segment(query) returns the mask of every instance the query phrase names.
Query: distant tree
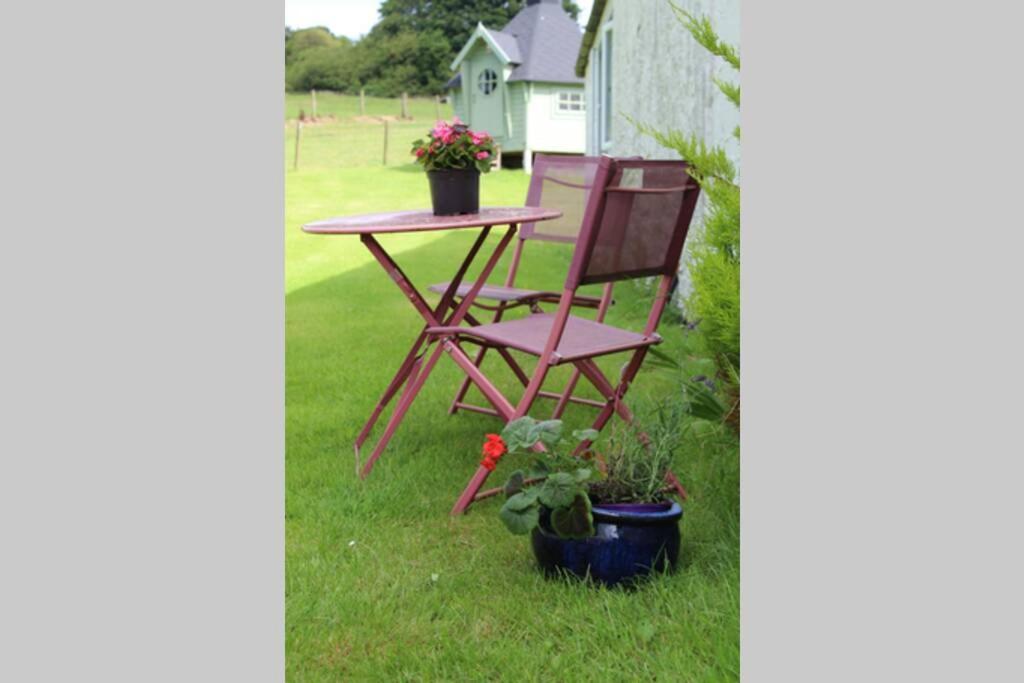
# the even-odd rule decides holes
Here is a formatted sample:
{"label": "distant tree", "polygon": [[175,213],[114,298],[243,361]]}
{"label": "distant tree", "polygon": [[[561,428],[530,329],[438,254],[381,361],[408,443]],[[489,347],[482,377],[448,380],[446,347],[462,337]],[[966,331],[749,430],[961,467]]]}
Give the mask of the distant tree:
{"label": "distant tree", "polygon": [[[286,85],[289,90],[325,89],[353,92],[364,86],[369,94],[394,97],[404,91],[413,94],[440,94],[450,76],[449,65],[480,21],[491,28],[502,28],[526,5],[525,0],[384,0],[380,8],[380,20],[362,40],[354,44],[347,38],[334,36],[326,26],[295,30],[286,26]],[[563,0],[563,7],[575,20],[581,10],[573,0]]]}
{"label": "distant tree", "polygon": [[[479,21],[491,28],[501,29],[526,5],[525,0],[384,0],[379,10],[381,18],[371,31],[370,36],[383,34],[392,35],[407,31],[419,32],[436,30],[442,34],[454,56],[463,46]],[[577,19],[581,8],[572,0],[563,0],[563,6],[573,19]]]}
{"label": "distant tree", "polygon": [[[293,30],[286,29],[285,58],[288,65],[301,53],[311,49],[337,46],[340,38],[335,37],[327,27],[314,27],[305,29]],[[343,41],[350,42],[346,37]]]}

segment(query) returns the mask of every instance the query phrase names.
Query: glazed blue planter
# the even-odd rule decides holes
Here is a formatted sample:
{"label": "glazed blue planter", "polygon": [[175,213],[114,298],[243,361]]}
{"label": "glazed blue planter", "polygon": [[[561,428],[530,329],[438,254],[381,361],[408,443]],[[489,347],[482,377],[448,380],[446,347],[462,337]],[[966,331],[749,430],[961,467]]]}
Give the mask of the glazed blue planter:
{"label": "glazed blue planter", "polygon": [[567,573],[582,578],[588,575],[596,581],[608,586],[631,585],[650,574],[673,570],[678,560],[680,541],[679,522],[683,512],[679,504],[673,502],[658,504],[627,504],[593,505],[595,535],[585,539],[563,539],[552,533],[547,523],[548,515],[543,510],[540,523],[532,532],[532,547],[540,568],[546,575],[555,576]]}

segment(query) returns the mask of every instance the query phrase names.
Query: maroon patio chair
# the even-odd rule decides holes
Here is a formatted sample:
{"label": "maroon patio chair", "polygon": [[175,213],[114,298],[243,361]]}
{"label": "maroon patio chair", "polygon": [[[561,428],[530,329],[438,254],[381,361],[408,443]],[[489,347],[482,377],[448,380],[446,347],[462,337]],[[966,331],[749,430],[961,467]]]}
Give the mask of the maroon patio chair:
{"label": "maroon patio chair", "polygon": [[[564,214],[558,219],[522,225],[507,274],[503,285],[483,285],[473,302],[473,307],[494,312],[492,323],[500,323],[505,311],[526,305],[533,313],[542,313],[541,303],[558,303],[561,292],[518,288],[514,286],[526,240],[574,244],[578,235],[600,157],[536,155],[525,205],[560,210]],[[552,418],[560,418],[569,402],[601,408],[604,403],[573,395],[581,373],[575,367],[562,393],[541,390],[538,394],[541,398],[557,399]],[[572,304],[577,307],[597,309],[595,321],[602,322],[612,301],[612,283],[607,283],[600,297],[577,295]],[[461,384],[449,409],[450,415],[461,409],[501,417],[494,409],[469,403],[464,399],[472,381],[467,377]],[[530,379],[504,348],[498,351],[525,388]],[[461,299],[474,285],[474,281],[463,281],[455,295]],[[482,363],[488,347],[481,347],[473,361],[478,368]],[[447,290],[449,282],[429,286],[430,291],[442,294]],[[483,324],[474,316],[468,313],[465,318],[470,325]]]}
{"label": "maroon patio chair", "polygon": [[[437,339],[507,423],[528,413],[551,367],[571,362],[605,399],[592,427],[600,431],[614,414],[630,423],[634,417],[622,399],[643,362],[648,348],[662,340],[655,331],[671,294],[671,285],[679,266],[682,251],[700,188],[690,177],[686,162],[600,158],[569,272],[555,314],[539,313],[517,320],[466,327],[427,327],[427,334]],[[656,292],[643,332],[635,332],[570,315],[579,286],[652,276],[659,276]],[[511,349],[538,357],[538,363],[518,404],[511,403],[470,359],[461,346],[466,343],[507,351]],[[458,500],[452,514],[462,513],[474,500],[496,493],[498,489],[477,494],[490,471],[481,465]],[[616,384],[607,378],[593,360],[598,357],[622,352],[631,354]],[[669,472],[669,483],[686,496],[676,477]]]}

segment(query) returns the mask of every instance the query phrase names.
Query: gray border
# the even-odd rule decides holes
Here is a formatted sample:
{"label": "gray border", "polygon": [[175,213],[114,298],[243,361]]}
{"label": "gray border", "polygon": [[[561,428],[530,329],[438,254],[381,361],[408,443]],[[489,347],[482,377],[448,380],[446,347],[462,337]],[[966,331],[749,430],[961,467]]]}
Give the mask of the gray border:
{"label": "gray border", "polygon": [[4,11],[11,30],[3,41],[6,139],[3,246],[0,252],[3,301],[0,514],[4,527],[0,618],[4,656],[0,657],[1,680],[279,680],[284,677],[283,454],[283,6],[279,3],[189,1],[167,5],[120,2],[16,4]]}
{"label": "gray border", "polygon": [[1019,410],[1022,227],[1019,208],[1021,133],[1019,18],[1013,4],[877,2],[745,2],[743,8],[743,209],[742,666],[747,681],[986,681],[1019,678],[1017,637],[1021,598]]}

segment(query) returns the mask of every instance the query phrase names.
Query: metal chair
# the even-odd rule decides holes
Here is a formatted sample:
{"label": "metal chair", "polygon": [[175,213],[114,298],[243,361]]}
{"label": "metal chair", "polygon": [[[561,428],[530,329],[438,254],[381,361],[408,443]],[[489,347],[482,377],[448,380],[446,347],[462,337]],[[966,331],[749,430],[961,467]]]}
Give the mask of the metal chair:
{"label": "metal chair", "polygon": [[[526,201],[527,206],[541,206],[562,211],[563,215],[560,219],[522,225],[503,286],[484,284],[473,302],[473,307],[494,312],[491,324],[500,322],[505,312],[525,305],[534,313],[543,313],[540,303],[559,303],[560,292],[519,288],[514,286],[525,243],[529,240],[563,243],[576,243],[600,157],[536,155]],[[558,400],[551,418],[559,419],[570,402],[600,408],[604,403],[573,395],[580,377],[580,370],[574,369],[563,392],[539,391],[539,397]],[[607,283],[600,297],[576,295],[572,306],[583,308],[597,308],[595,320],[602,322],[612,301],[612,283]],[[449,415],[461,409],[501,417],[494,409],[466,402],[465,397],[472,381],[467,377],[461,384],[449,409]],[[529,379],[503,348],[499,352],[525,387]],[[474,281],[463,281],[455,295],[461,299],[474,285]],[[476,354],[474,364],[480,368],[488,347],[482,347]],[[429,286],[430,291],[442,294],[447,290],[449,282]],[[482,325],[481,321],[470,313],[464,319],[471,325]]]}
{"label": "metal chair", "polygon": [[[650,161],[600,157],[569,271],[555,314],[539,313],[518,320],[465,327],[444,326],[428,327],[425,333],[437,339],[507,423],[527,414],[539,394],[550,368],[570,362],[605,398],[592,427],[600,431],[614,414],[631,423],[634,417],[622,398],[639,370],[649,347],[662,341],[656,330],[668,300],[700,188],[690,177],[685,161]],[[642,333],[631,331],[571,315],[579,286],[652,276],[659,276],[655,297]],[[513,406],[461,347],[468,343],[506,353],[510,348],[539,358],[520,401]],[[478,493],[490,471],[481,465],[454,506],[453,514],[462,513],[475,500],[496,493],[497,489]],[[593,360],[598,357],[621,352],[632,353],[616,384],[607,378]],[[685,496],[679,481],[669,472],[669,483]]]}

